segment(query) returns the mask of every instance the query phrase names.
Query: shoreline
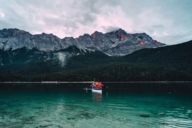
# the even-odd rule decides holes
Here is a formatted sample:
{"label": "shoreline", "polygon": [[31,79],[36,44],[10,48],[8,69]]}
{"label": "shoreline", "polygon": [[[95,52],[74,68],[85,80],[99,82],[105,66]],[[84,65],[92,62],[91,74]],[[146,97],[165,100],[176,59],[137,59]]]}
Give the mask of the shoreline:
{"label": "shoreline", "polygon": [[[79,84],[77,83],[82,84],[88,84],[94,82],[92,81],[3,81],[1,82],[0,83],[1,84]],[[177,84],[182,83],[180,84],[190,83],[188,84],[192,83],[192,81],[104,81],[101,83],[110,84],[176,84],[179,83]]]}
{"label": "shoreline", "polygon": [[[192,81],[129,81],[123,82],[103,82],[105,86],[104,87],[103,89],[104,93],[107,92],[111,92],[120,93],[124,92],[129,93],[159,93],[174,94],[172,93],[179,94],[191,94],[192,90]],[[11,92],[18,91],[41,91],[50,92],[54,91],[59,92],[71,91],[69,92],[83,91],[88,92],[84,90],[86,89],[84,88],[89,88],[92,81],[77,81],[73,82],[67,81],[41,81],[37,82],[17,81],[14,82],[9,81],[5,82],[0,82],[0,91],[13,91]]]}

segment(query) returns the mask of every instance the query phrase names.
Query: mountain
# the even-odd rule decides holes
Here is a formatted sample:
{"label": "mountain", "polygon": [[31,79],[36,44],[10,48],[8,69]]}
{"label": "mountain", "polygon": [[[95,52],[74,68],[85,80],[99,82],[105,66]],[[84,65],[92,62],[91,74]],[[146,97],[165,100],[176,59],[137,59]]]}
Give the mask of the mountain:
{"label": "mountain", "polygon": [[158,48],[152,48],[142,49],[135,52],[131,54],[124,56],[109,56],[100,51],[96,51],[82,50],[75,46],[71,46],[65,49],[54,51],[41,51],[38,49],[33,48],[33,49],[22,48],[14,50],[0,50],[0,62],[1,66],[0,75],[0,80],[3,81],[11,80],[15,81],[22,80],[32,81],[51,80],[91,80],[96,79],[104,81],[125,81],[134,80],[138,81],[143,80],[158,80],[170,80],[174,81],[185,80],[192,80],[192,63],[191,59],[192,53],[192,40],[178,45],[166,46]]}
{"label": "mountain", "polygon": [[81,50],[82,51],[88,51],[90,52],[95,51],[99,51],[109,56],[124,56],[132,53],[135,51],[145,48],[155,48],[164,46],[164,44],[154,40],[148,35],[146,33],[142,33],[130,34],[121,29],[116,30],[111,32],[105,33],[98,32],[96,31],[92,34],[91,35],[87,34],[77,37],[79,38],[67,37],[61,39],[56,36],[52,34],[47,34],[43,33],[41,34],[33,35],[28,32],[22,30],[16,29],[2,29],[4,30],[0,30],[0,49],[5,51],[21,49],[21,48],[34,49],[34,48],[40,51],[47,52],[52,52],[66,49],[70,47],[75,47]]}
{"label": "mountain", "polygon": [[41,51],[36,48],[30,49],[29,49],[25,47],[19,49],[11,50],[10,49],[5,51],[6,50],[0,50],[0,67],[14,66],[22,67],[22,69],[24,65],[30,65],[40,63],[52,63],[59,64],[56,66],[63,67],[64,67],[66,62],[70,57],[74,57],[80,55],[84,55],[89,53],[89,51],[81,50],[74,46],[71,46],[67,48],[62,50],[54,51]]}
{"label": "mountain", "polygon": [[79,80],[90,80],[94,78],[99,80],[106,81],[147,81],[145,80],[152,81],[161,81],[159,80],[168,81],[178,81],[182,80],[185,81],[192,80],[192,60],[190,59],[192,55],[192,41],[188,42],[183,43],[176,45],[168,46],[157,48],[151,48],[139,50],[131,54],[125,56],[119,57],[109,57],[104,55],[98,54],[89,55],[88,57],[82,55],[71,58],[66,66],[68,69],[68,73],[63,73],[63,78],[59,78],[59,74],[63,71],[54,75],[58,75],[58,79]]}
{"label": "mountain", "polygon": [[172,45],[164,47],[153,49],[149,48],[140,50],[135,52],[134,53],[123,57],[124,58],[130,62],[144,63],[159,64],[166,64],[167,66],[170,64],[174,64],[178,66],[183,66],[179,64],[191,65],[192,63],[192,59],[190,59],[190,56],[192,56],[192,41],[189,41],[187,42],[175,45]]}
{"label": "mountain", "polygon": [[154,81],[158,80],[171,80],[175,81],[184,80],[192,80],[192,63],[191,59],[192,53],[192,41],[187,42],[176,45],[167,46],[157,41],[153,40],[150,36],[145,33],[130,34],[121,29],[106,33],[103,33],[95,31],[92,35],[87,34],[77,37],[79,38],[67,37],[61,39],[52,34],[45,34],[45,33],[34,35],[22,30],[14,29],[4,29],[0,31],[0,81],[30,81],[53,80],[91,80],[96,79],[104,81],[109,81],[150,80]]}

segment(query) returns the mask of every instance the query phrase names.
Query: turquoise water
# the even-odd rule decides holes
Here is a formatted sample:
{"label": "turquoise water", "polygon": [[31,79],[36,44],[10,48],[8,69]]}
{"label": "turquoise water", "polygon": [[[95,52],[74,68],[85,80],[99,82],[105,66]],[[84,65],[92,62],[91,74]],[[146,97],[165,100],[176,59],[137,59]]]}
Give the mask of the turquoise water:
{"label": "turquoise water", "polygon": [[159,95],[151,94],[142,94],[110,93],[106,93],[102,95],[94,94],[90,92],[56,92],[52,91],[46,92],[7,92],[0,92],[0,128],[192,128],[192,101],[190,96]]}

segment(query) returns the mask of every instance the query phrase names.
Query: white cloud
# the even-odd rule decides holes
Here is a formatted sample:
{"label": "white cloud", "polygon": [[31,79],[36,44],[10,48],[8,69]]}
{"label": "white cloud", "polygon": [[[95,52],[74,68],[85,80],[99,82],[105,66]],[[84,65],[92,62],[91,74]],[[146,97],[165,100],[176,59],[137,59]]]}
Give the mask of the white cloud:
{"label": "white cloud", "polygon": [[84,33],[91,33],[95,30],[105,32],[115,28],[120,28],[124,29],[129,32],[133,33],[138,32],[146,32],[154,38],[162,42],[170,44],[175,43],[179,43],[179,41],[184,41],[191,38],[186,34],[192,35],[192,28],[190,27],[192,22],[192,17],[191,13],[192,9],[190,5],[192,4],[192,0],[167,0],[165,1],[159,0],[104,0],[106,1],[100,0],[46,0],[42,1],[38,0],[8,0],[0,0],[0,29],[5,28],[16,27],[34,33],[39,33],[43,32],[55,34],[60,37],[69,36],[74,36],[76,37]]}

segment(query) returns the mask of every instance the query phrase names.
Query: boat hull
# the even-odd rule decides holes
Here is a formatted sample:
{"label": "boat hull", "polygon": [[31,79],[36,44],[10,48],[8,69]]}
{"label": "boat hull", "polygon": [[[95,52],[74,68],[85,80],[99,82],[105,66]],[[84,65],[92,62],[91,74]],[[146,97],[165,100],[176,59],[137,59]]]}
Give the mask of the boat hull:
{"label": "boat hull", "polygon": [[100,89],[92,89],[93,94],[94,93],[97,93],[102,94],[102,90]]}

